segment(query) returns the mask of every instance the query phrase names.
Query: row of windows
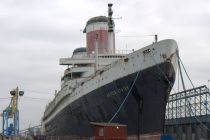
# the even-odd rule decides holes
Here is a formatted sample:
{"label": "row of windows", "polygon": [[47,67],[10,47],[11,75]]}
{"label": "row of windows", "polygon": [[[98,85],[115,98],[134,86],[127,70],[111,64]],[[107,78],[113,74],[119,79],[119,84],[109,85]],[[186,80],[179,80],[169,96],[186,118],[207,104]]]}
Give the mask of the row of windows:
{"label": "row of windows", "polygon": [[97,56],[100,58],[123,58],[125,56]]}

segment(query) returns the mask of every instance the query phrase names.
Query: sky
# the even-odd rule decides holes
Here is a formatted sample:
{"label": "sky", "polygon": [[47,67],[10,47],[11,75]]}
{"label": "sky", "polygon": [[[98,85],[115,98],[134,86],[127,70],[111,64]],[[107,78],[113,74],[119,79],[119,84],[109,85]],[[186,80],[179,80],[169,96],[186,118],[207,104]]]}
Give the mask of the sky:
{"label": "sky", "polygon": [[[9,91],[17,87],[25,92],[24,96],[19,98],[20,122],[20,128],[23,129],[40,124],[41,119],[46,105],[53,99],[55,90],[59,90],[61,77],[65,68],[64,66],[59,66],[59,58],[71,57],[73,50],[78,47],[85,47],[86,43],[85,34],[82,33],[88,19],[95,16],[103,15],[107,15],[107,3],[114,3],[113,7],[116,29],[116,49],[123,50],[139,49],[152,43],[154,38],[150,36],[143,36],[158,34],[159,40],[168,39],[172,39],[176,40],[179,48],[180,56],[195,86],[207,85],[210,77],[210,0],[204,0],[134,0],[130,1],[126,0],[112,0],[108,1],[102,0],[75,0],[77,1],[64,0],[0,0],[0,113],[8,106],[10,101],[10,96]],[[186,84],[188,88],[192,88],[189,83],[186,78]],[[122,37],[124,36],[136,36],[134,37]],[[1,127],[2,120],[0,120]]]}

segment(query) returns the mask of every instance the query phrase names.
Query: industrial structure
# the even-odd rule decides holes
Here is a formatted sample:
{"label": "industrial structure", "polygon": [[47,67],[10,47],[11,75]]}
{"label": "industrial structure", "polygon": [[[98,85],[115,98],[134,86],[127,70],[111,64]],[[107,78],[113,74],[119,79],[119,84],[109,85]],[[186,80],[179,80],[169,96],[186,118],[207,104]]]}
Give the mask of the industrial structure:
{"label": "industrial structure", "polygon": [[12,97],[11,96],[11,101],[9,105],[5,110],[4,108],[2,115],[1,113],[2,119],[2,136],[5,137],[10,137],[17,136],[19,133],[19,115],[18,104],[18,100],[19,96],[23,96],[24,94],[24,92],[23,91],[19,91],[17,86],[17,88],[9,92]]}
{"label": "industrial structure", "polygon": [[169,99],[166,108],[166,112],[165,119],[166,117],[165,126],[165,133],[167,133],[172,134],[175,140],[192,140],[209,139],[210,137],[210,131],[209,133],[210,127],[210,96],[209,89],[205,86],[202,86],[176,93],[169,96]]}

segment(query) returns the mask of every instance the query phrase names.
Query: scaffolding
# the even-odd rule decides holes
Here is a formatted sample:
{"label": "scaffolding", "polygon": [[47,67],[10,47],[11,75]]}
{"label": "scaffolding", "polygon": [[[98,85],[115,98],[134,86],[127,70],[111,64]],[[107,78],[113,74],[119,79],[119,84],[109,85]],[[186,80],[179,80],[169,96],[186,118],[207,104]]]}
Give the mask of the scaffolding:
{"label": "scaffolding", "polygon": [[166,106],[165,123],[165,125],[186,124],[201,123],[205,123],[203,124],[210,122],[210,95],[209,90],[205,85],[203,86],[202,86],[191,89],[185,91],[179,92],[175,94],[170,95]]}

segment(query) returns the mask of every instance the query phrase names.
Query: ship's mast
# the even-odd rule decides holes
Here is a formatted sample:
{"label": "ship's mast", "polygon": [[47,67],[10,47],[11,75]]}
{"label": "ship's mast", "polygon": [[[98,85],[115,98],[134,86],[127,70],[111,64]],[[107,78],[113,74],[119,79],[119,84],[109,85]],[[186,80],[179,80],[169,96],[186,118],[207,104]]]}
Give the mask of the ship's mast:
{"label": "ship's mast", "polygon": [[114,22],[112,17],[113,13],[112,6],[114,5],[110,3],[108,5],[108,52],[111,53],[115,53],[115,45],[114,30]]}
{"label": "ship's mast", "polygon": [[97,73],[98,69],[98,34],[96,34],[95,43],[95,75]]}

